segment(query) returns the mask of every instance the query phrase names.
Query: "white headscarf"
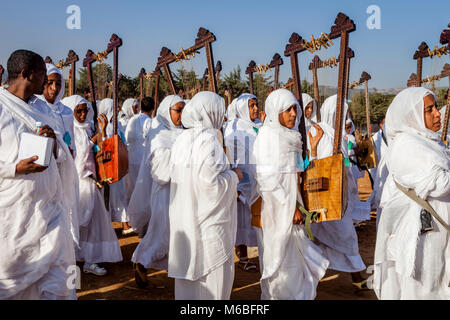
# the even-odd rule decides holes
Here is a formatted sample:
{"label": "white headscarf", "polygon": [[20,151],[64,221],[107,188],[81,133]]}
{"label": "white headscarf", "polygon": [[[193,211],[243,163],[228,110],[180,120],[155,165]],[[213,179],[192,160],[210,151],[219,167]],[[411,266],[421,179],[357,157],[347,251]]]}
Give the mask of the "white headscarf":
{"label": "white headscarf", "polygon": [[82,97],[78,95],[72,95],[72,96],[64,98],[61,102],[68,107],[74,112],[75,107],[81,104],[86,104],[88,108],[88,113],[86,119],[84,123],[79,123],[74,117],[74,125],[76,126],[80,126],[84,128],[87,128],[87,126],[93,126],[93,123],[91,123],[93,120],[93,110],[92,106],[87,100]]}
{"label": "white headscarf", "polygon": [[138,101],[137,100],[132,98],[129,98],[124,101],[124,102],[121,109],[125,114],[127,118],[128,119],[129,119],[134,116],[133,107],[134,106],[138,105]]}
{"label": "white headscarf", "polygon": [[215,93],[207,91],[203,91],[196,94],[186,105],[183,111],[181,119],[183,126],[186,128],[220,129],[224,120],[225,108],[224,99]]}
{"label": "white headscarf", "polygon": [[155,125],[153,126],[155,129],[150,132],[149,137],[149,141],[151,145],[151,154],[157,149],[162,147],[166,148],[171,146],[176,138],[181,132],[183,130],[182,126],[176,126],[173,122],[170,115],[170,108],[176,104],[184,101],[180,96],[176,95],[169,95],[164,98],[161,102],[159,106],[157,111]]}
{"label": "white headscarf", "polygon": [[[279,123],[279,114],[283,112],[293,105],[297,105],[297,112],[301,112],[298,102],[294,95],[289,90],[283,89],[277,89],[270,94],[265,102],[266,118],[264,124],[259,130],[253,153],[255,158],[261,159],[256,169],[258,173],[271,173],[275,174],[280,173],[284,173],[297,172],[303,168],[303,163],[300,164],[302,149],[302,142],[300,133],[296,130],[295,126],[291,129],[284,126]],[[292,155],[296,153],[296,158]]]}
{"label": "white headscarf", "polygon": [[237,118],[238,118],[245,121],[253,123],[253,122],[250,117],[249,110],[249,104],[248,104],[250,99],[257,99],[256,95],[245,93],[241,95],[240,95],[235,102],[235,106]]}
{"label": "white headscarf", "polygon": [[170,115],[170,108],[177,103],[185,100],[177,95],[169,95],[162,100],[158,108],[156,117],[152,122],[152,127],[147,136],[145,144],[145,153],[141,162],[135,186],[129,203],[128,210],[131,225],[138,233],[142,237],[151,217],[151,202],[152,198],[150,196],[152,189],[153,180],[151,171],[152,165],[151,163],[152,155],[157,149],[164,148],[171,148],[173,143],[182,131],[182,127],[175,126]]}
{"label": "white headscarf", "polygon": [[232,101],[228,106],[226,112],[227,122],[229,122],[233,120],[237,115],[236,106],[236,102],[238,98],[236,98],[232,100]]}
{"label": "white headscarf", "polygon": [[[46,75],[48,76],[52,74],[57,74],[60,76],[61,80],[61,88],[55,100],[52,104],[47,101],[48,105],[56,105],[62,98],[65,92],[65,83],[64,78],[62,73],[56,66],[52,64],[46,63],[46,68],[47,70]],[[46,101],[45,97],[42,95],[37,96],[42,100]]]}
{"label": "white headscarf", "polygon": [[422,136],[435,141],[439,141],[440,137],[439,133],[426,128],[424,117],[424,97],[431,94],[436,101],[436,97],[431,90],[421,87],[410,87],[400,92],[394,99],[388,109],[386,115],[386,135],[389,140],[393,140],[398,134],[403,132]]}
{"label": "white headscarf", "polygon": [[302,93],[303,108],[303,112],[304,111],[307,105],[311,102],[313,102],[313,110],[309,119],[305,117],[305,124],[306,130],[310,130],[309,129],[312,125],[317,123],[317,102],[309,95],[305,93]]}
{"label": "white headscarf", "polygon": [[108,121],[111,121],[113,116],[113,100],[109,98],[106,98],[102,100],[101,101],[98,105],[98,113],[99,115],[103,113],[107,117]]}

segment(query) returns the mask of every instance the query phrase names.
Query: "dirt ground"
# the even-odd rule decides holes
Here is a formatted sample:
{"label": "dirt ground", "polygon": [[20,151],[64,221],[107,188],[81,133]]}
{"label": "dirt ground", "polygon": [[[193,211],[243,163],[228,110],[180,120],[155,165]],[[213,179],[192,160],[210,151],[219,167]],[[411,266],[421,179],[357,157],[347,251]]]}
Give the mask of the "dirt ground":
{"label": "dirt ground", "polygon": [[[131,257],[139,241],[138,236],[122,236],[120,224],[113,223],[119,240],[123,256],[123,262],[111,264],[99,264],[108,270],[108,274],[102,277],[81,273],[81,289],[77,291],[78,299],[83,300],[174,300],[174,280],[167,277],[167,272],[150,269],[148,271],[149,286],[145,289],[138,288],[134,280]],[[354,292],[351,282],[351,275],[329,269],[317,288],[317,300],[373,300],[377,298],[373,291]],[[236,265],[233,289],[231,296],[231,300],[259,300],[261,294],[259,282],[260,278],[259,267],[257,272],[245,272]],[[376,234],[375,225],[375,215],[370,220],[363,223],[362,229],[357,231],[359,240],[359,251],[367,267],[373,264]],[[371,192],[370,182],[367,176],[359,180],[359,192],[361,200],[366,200]],[[258,266],[257,248],[249,248],[249,259]],[[362,273],[365,278],[371,275]],[[78,265],[82,268],[82,264]]]}

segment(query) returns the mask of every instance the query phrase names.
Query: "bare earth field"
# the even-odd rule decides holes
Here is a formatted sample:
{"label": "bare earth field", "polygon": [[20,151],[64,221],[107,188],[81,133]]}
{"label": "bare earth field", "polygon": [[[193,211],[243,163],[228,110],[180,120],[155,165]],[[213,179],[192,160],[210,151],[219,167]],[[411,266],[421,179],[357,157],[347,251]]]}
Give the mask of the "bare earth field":
{"label": "bare earth field", "polygon": [[[148,270],[149,286],[145,289],[138,288],[134,280],[131,257],[139,241],[138,236],[122,236],[120,224],[113,223],[122,249],[123,262],[112,264],[100,264],[108,270],[108,274],[102,277],[81,273],[81,289],[77,291],[78,299],[83,300],[174,300],[174,280],[168,277],[166,271]],[[373,300],[377,298],[372,291],[354,292],[351,282],[351,275],[329,269],[317,288],[317,300]],[[259,268],[257,272],[245,272],[236,265],[234,285],[231,296],[231,300],[260,300],[260,290],[259,281],[260,277]],[[371,221],[366,221],[358,232],[360,253],[366,265],[370,266],[373,262],[376,235],[375,224],[375,218],[373,215]],[[367,176],[359,180],[359,191],[361,200],[366,200],[371,192],[370,182]],[[257,248],[249,248],[249,257],[258,266]],[[362,274],[366,278],[371,275]]]}

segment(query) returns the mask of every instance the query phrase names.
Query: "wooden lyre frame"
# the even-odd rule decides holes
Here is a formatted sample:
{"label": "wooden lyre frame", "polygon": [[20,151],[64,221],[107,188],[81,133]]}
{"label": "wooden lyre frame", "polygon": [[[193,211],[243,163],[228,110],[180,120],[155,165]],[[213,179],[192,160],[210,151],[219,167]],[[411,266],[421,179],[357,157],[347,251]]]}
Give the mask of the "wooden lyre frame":
{"label": "wooden lyre frame", "polygon": [[68,96],[71,96],[75,94],[76,90],[76,64],[79,60],[78,56],[73,50],[69,50],[68,54],[65,60],[66,61],[60,60],[56,65],[49,56],[46,57],[44,61],[50,64],[54,64],[57,68],[61,70],[65,67],[70,66],[68,84]]}
{"label": "wooden lyre frame", "polygon": [[[312,161],[303,173],[299,173],[298,184],[306,210],[314,213],[313,222],[322,222],[342,219],[347,207],[347,176],[345,168],[343,155],[341,151],[344,114],[345,93],[347,80],[348,47],[349,33],[356,30],[355,23],[343,13],[339,13],[328,37],[332,39],[340,38],[339,70],[335,130],[333,149],[333,155],[329,157]],[[302,109],[303,107],[298,58],[298,53],[306,51],[305,42],[297,33],[292,33],[283,55],[290,58],[294,87],[293,91]],[[261,219],[260,214],[263,203],[260,196],[251,206],[252,220],[252,226],[261,227]],[[306,141],[306,135],[304,113],[302,112],[299,127],[299,131],[302,137],[302,141]],[[307,151],[303,149],[303,159],[307,158]]]}
{"label": "wooden lyre frame", "polygon": [[118,135],[118,87],[119,83],[118,64],[118,49],[122,44],[122,39],[114,33],[111,37],[106,50],[96,54],[89,49],[83,62],[83,66],[87,69],[91,98],[91,102],[94,113],[94,122],[96,126],[98,112],[96,102],[95,88],[93,80],[92,65],[95,61],[102,61],[108,57],[109,53],[113,52],[113,120],[113,136],[103,141],[98,143],[101,150],[96,155],[96,159],[98,178],[101,182],[110,184],[119,181],[128,171],[128,154],[127,149],[124,143]]}
{"label": "wooden lyre frame", "polygon": [[[429,57],[433,57],[435,52],[438,51],[446,55],[449,51],[449,47],[447,46],[439,49],[436,45],[432,51],[425,42],[422,42],[414,54],[412,59],[417,60],[417,73],[415,74],[415,78],[416,82],[415,86],[420,87],[424,82],[422,78],[423,59]],[[446,44],[445,41],[446,34],[444,29],[441,35],[441,44]],[[411,74],[410,78],[407,83],[409,87],[414,78],[414,74]],[[444,39],[444,43],[442,41]]]}
{"label": "wooden lyre frame", "polygon": [[4,68],[1,64],[0,66],[0,86],[3,85],[2,79],[3,81]]}
{"label": "wooden lyre frame", "polygon": [[157,97],[157,92],[159,88],[159,78],[160,72],[158,76],[155,72],[153,73],[146,73],[146,72],[145,68],[141,68],[140,72],[138,76],[140,85],[139,105],[140,107],[141,105],[142,100],[144,97],[144,79],[158,78],[158,86],[155,86],[155,90],[154,97]]}
{"label": "wooden lyre frame", "polygon": [[363,71],[361,75],[360,80],[349,84],[350,89],[364,84],[366,119],[367,133],[361,140],[357,142],[359,152],[357,155],[358,167],[368,169],[375,168],[378,162],[377,154],[375,145],[372,137],[370,115],[370,106],[368,86],[368,81],[371,80],[371,76],[367,72]]}
{"label": "wooden lyre frame", "polygon": [[[314,100],[316,101],[317,107],[316,116],[317,114],[317,122],[321,122],[321,118],[320,109],[321,105],[319,89],[318,78],[317,70],[322,68],[329,67],[338,66],[340,59],[338,56],[337,60],[335,57],[328,60],[324,62],[316,54],[313,59],[309,65],[309,68],[312,72],[313,78],[313,82]],[[345,99],[349,98],[348,97],[348,83],[350,67],[350,59],[354,57],[354,51],[350,48],[348,48],[347,55],[347,66],[346,70],[347,80],[344,91],[345,91]]]}
{"label": "wooden lyre frame", "polygon": [[[112,98],[113,96],[114,88],[114,84],[112,80],[110,82],[106,81],[105,83],[106,95],[107,98]],[[119,91],[120,85],[120,83],[123,77],[124,76],[120,73],[119,72],[117,79],[117,87]]]}
{"label": "wooden lyre frame", "polygon": [[[333,155],[329,157],[317,160],[313,160],[302,174],[301,184],[299,178],[299,186],[306,209],[311,212],[316,212],[319,216],[314,220],[318,222],[336,220],[340,220],[344,215],[347,205],[347,175],[345,170],[344,159],[343,155],[341,151],[344,120],[344,108],[346,92],[346,83],[348,82],[347,67],[349,61],[348,52],[349,33],[355,31],[356,27],[353,21],[343,13],[339,13],[328,37],[332,39],[340,38],[340,45],[337,98],[334,141],[333,146]],[[294,83],[294,93],[301,107],[303,106],[299,69],[298,57],[298,53],[305,50],[304,40],[295,32],[291,37],[285,51],[284,55],[289,56],[291,61],[292,75]],[[307,141],[304,115],[302,111],[299,129],[303,141]],[[303,151],[304,158],[306,158],[306,150]]]}
{"label": "wooden lyre frame", "polygon": [[[208,67],[208,74],[209,90],[215,93],[218,93],[218,88],[215,69],[214,68],[214,61],[212,48],[212,44],[216,39],[215,35],[208,30],[201,27],[198,32],[195,40],[195,44],[189,48],[182,51],[182,53],[185,52],[197,53],[198,49],[205,48]],[[173,80],[173,77],[169,65],[177,60],[177,55],[171,52],[171,50],[165,47],[162,47],[155,71],[158,70],[163,69],[170,88],[173,94],[177,94],[177,89]]]}
{"label": "wooden lyre frame", "polygon": [[273,68],[274,70],[274,79],[273,83],[274,89],[277,89],[279,84],[279,73],[280,67],[283,63],[283,60],[279,54],[275,53],[270,63],[265,65],[257,65],[255,61],[251,60],[247,68],[246,69],[245,73],[248,74],[249,80],[249,90],[251,94],[254,94],[253,75],[255,72],[261,73]]}
{"label": "wooden lyre frame", "polygon": [[[450,93],[448,90],[447,93],[447,104],[446,111],[444,117],[444,121],[442,129],[442,134],[441,139],[447,146],[449,145],[449,141],[447,141],[448,127],[449,120],[450,116]],[[446,29],[444,30],[443,30],[440,36],[440,43],[443,44],[447,44],[447,50],[450,50],[450,46],[449,42],[450,38],[450,29]],[[449,81],[449,91],[450,89],[450,65],[446,63],[441,73],[441,77],[448,77]],[[448,27],[450,28],[450,24],[448,24]]]}
{"label": "wooden lyre frame", "polygon": [[[202,77],[202,90],[205,91],[207,90],[208,86],[209,72],[209,68],[206,68]],[[215,70],[216,74],[216,79],[219,86],[219,84],[220,74],[222,70],[222,64],[220,60],[218,60],[216,64]],[[192,92],[192,89],[191,90]]]}

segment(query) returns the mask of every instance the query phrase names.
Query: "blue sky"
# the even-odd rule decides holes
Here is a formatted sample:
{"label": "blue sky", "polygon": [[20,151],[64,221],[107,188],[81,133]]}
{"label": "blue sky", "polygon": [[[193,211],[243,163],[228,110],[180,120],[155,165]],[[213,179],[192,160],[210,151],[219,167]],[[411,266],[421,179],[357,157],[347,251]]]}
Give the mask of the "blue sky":
{"label": "blue sky", "polygon": [[[289,59],[282,54],[292,32],[296,32],[308,40],[312,33],[316,38],[323,32],[328,32],[338,12],[346,13],[355,22],[357,30],[350,35],[349,45],[355,52],[356,57],[352,60],[350,80],[358,80],[362,71],[366,71],[372,75],[370,86],[381,89],[404,87],[410,74],[416,71],[416,63],[412,57],[419,44],[424,40],[431,47],[438,45],[440,33],[450,21],[450,0],[342,0],[338,1],[328,0],[305,1],[301,0],[271,1],[259,0],[222,1],[212,0],[171,1],[63,0],[31,1],[18,0],[3,2],[0,7],[0,35],[2,42],[0,49],[0,62],[4,67],[11,52],[20,48],[33,50],[44,57],[48,55],[55,61],[66,57],[69,49],[75,50],[82,60],[88,48],[94,51],[104,51],[112,33],[116,33],[124,40],[119,52],[119,72],[135,77],[143,66],[148,72],[154,69],[161,47],[166,46],[175,52],[193,45],[199,27],[205,27],[215,34],[217,39],[213,46],[215,60],[221,60],[224,74],[239,65],[244,71],[250,60],[263,64],[268,63],[276,51],[283,56],[284,63],[280,71],[280,80],[285,82],[290,75]],[[70,30],[66,28],[67,13],[66,8],[73,4],[81,7],[81,30]],[[365,26],[369,15],[365,12],[369,5],[378,5],[381,10],[381,30],[370,30]],[[450,60],[448,55],[440,59],[425,59],[423,73],[424,77],[437,73]],[[193,68],[201,76],[206,66],[205,54],[203,49],[191,62],[185,62],[184,67]],[[308,52],[300,54],[301,78],[311,81],[312,76],[307,67],[314,55]],[[319,83],[325,85],[335,85],[338,70],[334,68],[319,72]],[[316,53],[323,59],[338,55],[338,41],[334,47]],[[438,85],[447,86],[449,80],[442,80]]]}

